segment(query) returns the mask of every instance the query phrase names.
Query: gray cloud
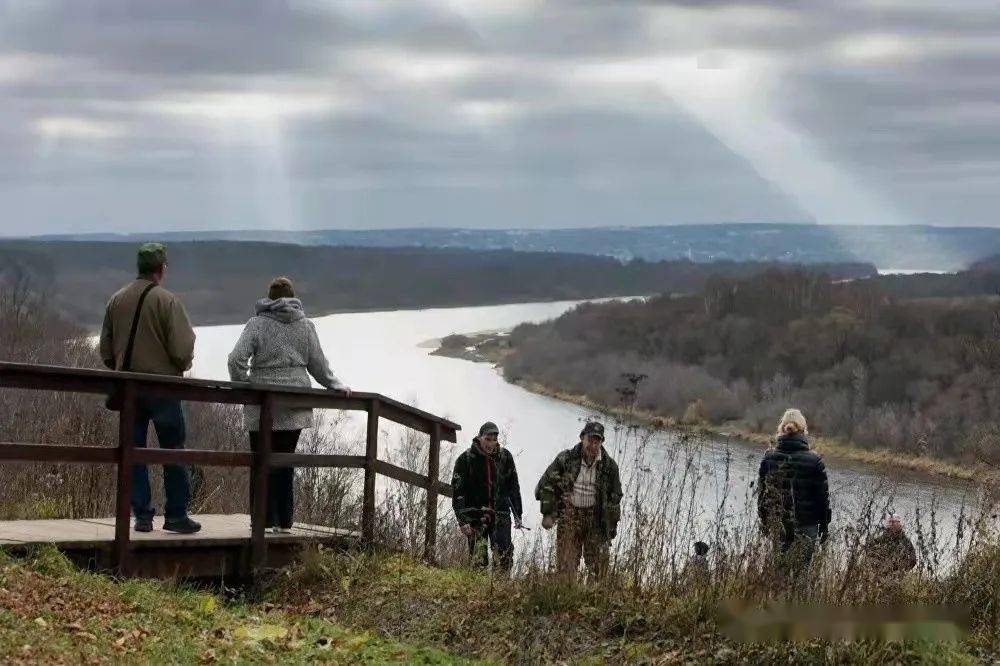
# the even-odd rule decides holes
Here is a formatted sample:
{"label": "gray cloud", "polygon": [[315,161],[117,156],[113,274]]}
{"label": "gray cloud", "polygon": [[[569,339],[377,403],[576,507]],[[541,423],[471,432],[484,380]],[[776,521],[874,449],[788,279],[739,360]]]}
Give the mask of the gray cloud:
{"label": "gray cloud", "polygon": [[[693,2],[381,1],[377,3],[190,1],[0,2],[0,151],[0,191],[7,213],[0,233],[171,228],[458,225],[539,227],[767,220],[872,223],[887,221],[995,226],[996,191],[1000,190],[1000,11],[975,2],[948,4],[853,0],[837,3]],[[757,135],[775,131],[788,136],[771,150]],[[797,136],[811,149],[796,154]],[[840,209],[827,201],[855,201]]]}

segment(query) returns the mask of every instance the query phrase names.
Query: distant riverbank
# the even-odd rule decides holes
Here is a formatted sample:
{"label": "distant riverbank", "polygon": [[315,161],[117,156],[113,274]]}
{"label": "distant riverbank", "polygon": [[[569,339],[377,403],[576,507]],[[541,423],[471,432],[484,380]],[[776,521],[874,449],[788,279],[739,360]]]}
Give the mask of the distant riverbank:
{"label": "distant riverbank", "polygon": [[[836,438],[813,435],[809,438],[813,449],[830,459],[892,470],[901,470],[915,475],[944,477],[955,481],[1000,484],[1000,471],[983,466],[965,465],[930,457],[907,454],[881,449],[865,449]],[[773,443],[773,434],[752,430],[737,422],[723,423],[681,422],[671,417],[628,407],[600,404],[584,395],[570,393],[534,382],[510,382],[531,392],[642,423],[655,428],[665,428],[695,434],[730,437],[760,446],[762,450]],[[435,346],[434,355],[497,365],[512,351],[508,343],[510,328],[466,334],[458,334],[422,343],[422,347]]]}

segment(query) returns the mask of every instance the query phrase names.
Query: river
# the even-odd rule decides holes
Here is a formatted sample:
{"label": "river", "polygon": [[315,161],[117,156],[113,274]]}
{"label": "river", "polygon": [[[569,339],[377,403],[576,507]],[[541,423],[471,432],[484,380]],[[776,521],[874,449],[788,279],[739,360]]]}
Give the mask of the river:
{"label": "river", "polygon": [[[518,464],[527,525],[538,525],[537,506],[532,494],[535,483],[557,452],[574,444],[589,410],[571,403],[535,394],[505,381],[491,365],[432,355],[423,342],[450,334],[509,328],[519,323],[554,318],[572,307],[576,302],[551,302],[508,305],[338,314],[313,319],[335,372],[355,390],[378,392],[448,418],[462,425],[458,447],[442,447],[446,455],[466,447],[482,422],[489,420],[499,423],[503,441],[513,453]],[[697,534],[709,531],[716,507],[726,495],[726,513],[737,517],[744,513],[762,450],[757,446],[721,437],[700,438],[696,446],[685,444],[679,432],[656,433],[647,443],[644,462],[626,480],[630,493],[687,493],[703,510],[689,518]],[[919,505],[925,517],[932,503],[937,504],[939,533],[946,540],[954,530],[956,513],[975,496],[969,487],[934,478],[924,478],[828,460],[828,468],[836,522],[850,522],[871,487],[880,486],[891,494],[891,508],[912,525]],[[199,327],[193,376],[227,380],[226,358],[242,326]],[[637,434],[609,435],[607,444],[613,455],[631,458],[638,446]],[[681,489],[681,478],[690,485],[687,491]]]}

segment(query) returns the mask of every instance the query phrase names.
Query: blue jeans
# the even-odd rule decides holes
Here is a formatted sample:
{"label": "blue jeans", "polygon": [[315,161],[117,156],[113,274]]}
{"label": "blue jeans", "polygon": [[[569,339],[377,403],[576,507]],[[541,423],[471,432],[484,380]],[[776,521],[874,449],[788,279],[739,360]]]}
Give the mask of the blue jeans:
{"label": "blue jeans", "polygon": [[[133,441],[137,447],[145,449],[150,420],[154,426],[161,449],[183,449],[186,437],[184,415],[179,401],[170,399],[139,396],[137,400],[136,418]],[[183,520],[187,515],[187,509],[190,498],[190,483],[186,466],[173,464],[163,465],[164,494],[166,499],[164,513],[166,521]],[[135,464],[133,470],[132,509],[137,520],[151,520],[156,512],[152,505],[148,470],[145,464]]]}

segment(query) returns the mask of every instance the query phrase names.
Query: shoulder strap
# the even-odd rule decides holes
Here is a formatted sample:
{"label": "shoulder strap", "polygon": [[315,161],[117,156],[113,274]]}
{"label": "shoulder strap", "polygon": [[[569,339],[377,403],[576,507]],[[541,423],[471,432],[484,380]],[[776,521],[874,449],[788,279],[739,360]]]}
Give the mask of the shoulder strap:
{"label": "shoulder strap", "polygon": [[123,363],[120,370],[126,371],[130,371],[133,351],[140,315],[143,305],[147,295],[157,284],[151,282],[143,291],[140,296],[132,322],[128,342],[123,359]]}

